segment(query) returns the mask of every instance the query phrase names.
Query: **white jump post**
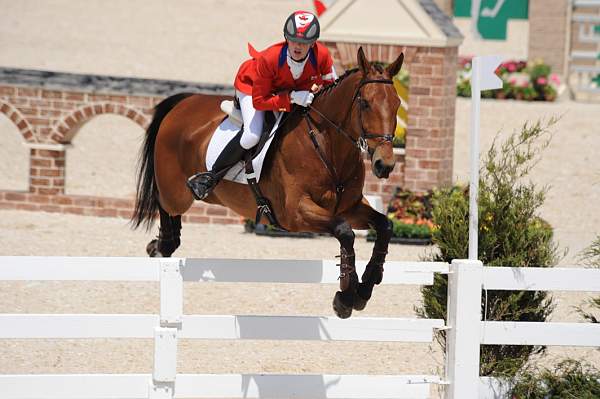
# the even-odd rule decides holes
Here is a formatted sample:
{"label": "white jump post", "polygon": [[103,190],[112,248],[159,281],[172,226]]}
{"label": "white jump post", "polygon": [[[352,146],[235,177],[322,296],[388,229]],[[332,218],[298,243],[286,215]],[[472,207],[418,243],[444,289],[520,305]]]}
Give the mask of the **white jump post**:
{"label": "white jump post", "polygon": [[502,88],[503,84],[501,79],[494,73],[499,65],[503,57],[497,56],[486,56],[484,57],[474,57],[472,61],[471,76],[471,121],[470,154],[470,178],[469,201],[469,237],[468,258],[472,260],[478,259],[478,200],[479,178],[479,164],[480,146],[479,142],[480,132],[480,107],[481,91],[486,90]]}
{"label": "white jump post", "polygon": [[154,360],[152,380],[149,384],[148,399],[173,399],[176,375],[178,330],[181,328],[183,311],[183,280],[180,268],[182,264],[178,258],[161,260],[160,265],[160,327],[155,327],[154,338]]}
{"label": "white jump post", "polygon": [[483,278],[483,267],[482,262],[475,260],[453,260],[450,266],[450,271],[448,279],[447,306],[446,367],[446,379],[449,383],[446,388],[446,399],[479,398],[479,371],[481,331],[481,294]]}

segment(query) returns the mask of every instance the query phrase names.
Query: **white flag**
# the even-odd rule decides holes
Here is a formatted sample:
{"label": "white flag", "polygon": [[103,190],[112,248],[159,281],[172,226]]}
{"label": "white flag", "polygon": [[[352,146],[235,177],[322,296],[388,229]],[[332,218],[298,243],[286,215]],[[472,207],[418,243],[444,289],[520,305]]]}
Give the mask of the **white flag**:
{"label": "white flag", "polygon": [[480,90],[484,90],[497,89],[502,88],[503,84],[502,80],[495,74],[495,71],[499,66],[504,58],[504,57],[496,55],[491,56],[483,56],[477,57],[479,60],[479,64]]}

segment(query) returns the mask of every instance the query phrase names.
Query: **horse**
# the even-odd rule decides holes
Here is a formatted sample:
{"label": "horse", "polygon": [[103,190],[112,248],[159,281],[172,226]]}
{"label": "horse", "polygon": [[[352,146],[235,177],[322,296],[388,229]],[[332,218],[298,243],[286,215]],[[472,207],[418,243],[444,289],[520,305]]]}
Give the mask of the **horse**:
{"label": "horse", "polygon": [[[291,232],[329,233],[340,242],[340,290],[334,294],[333,309],[339,318],[349,318],[353,310],[363,310],[371,297],[375,285],[381,284],[383,276],[383,267],[392,233],[392,224],[386,216],[374,210],[363,196],[365,169],[362,151],[367,151],[374,176],[387,179],[395,164],[392,142],[400,100],[393,86],[392,78],[400,71],[403,61],[403,53],[387,67],[371,63],[360,47],[357,53],[357,68],[350,70],[316,94],[310,107],[295,107],[280,125],[279,130],[266,158],[258,186],[269,200],[280,226]],[[186,184],[187,178],[200,170],[206,172],[205,155],[212,135],[225,116],[218,106],[227,96],[210,96],[198,94],[180,93],[167,98],[155,106],[153,118],[147,130],[140,156],[135,207],[131,221],[134,229],[144,223],[149,230],[158,212],[160,219],[159,236],[148,244],[147,251],[150,256],[170,256],[180,244],[181,216],[192,206],[194,199]],[[228,207],[244,218],[253,218],[256,212],[255,199],[248,185],[222,180],[204,202]],[[376,238],[371,257],[359,282],[355,268],[354,229],[369,229],[376,230]]]}

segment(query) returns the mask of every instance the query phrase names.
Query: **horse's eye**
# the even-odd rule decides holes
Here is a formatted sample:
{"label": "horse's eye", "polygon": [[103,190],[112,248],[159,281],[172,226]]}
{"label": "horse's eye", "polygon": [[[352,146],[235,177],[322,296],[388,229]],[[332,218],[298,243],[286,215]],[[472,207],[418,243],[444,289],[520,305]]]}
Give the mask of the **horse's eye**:
{"label": "horse's eye", "polygon": [[360,105],[362,109],[367,109],[369,108],[369,104],[366,100],[362,99],[361,98]]}

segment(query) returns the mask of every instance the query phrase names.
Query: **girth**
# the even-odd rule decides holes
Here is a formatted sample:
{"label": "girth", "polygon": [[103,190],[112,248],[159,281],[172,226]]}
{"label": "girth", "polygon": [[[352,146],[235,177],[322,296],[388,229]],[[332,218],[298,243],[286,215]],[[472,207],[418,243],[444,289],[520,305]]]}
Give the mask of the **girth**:
{"label": "girth", "polygon": [[284,230],[279,223],[272,209],[272,203],[264,195],[258,184],[252,163],[253,155],[252,157],[251,152],[247,152],[245,159],[245,172],[248,183],[255,197],[257,208],[257,212],[255,218],[255,224],[259,223],[263,215],[268,219],[269,223],[279,229]]}

